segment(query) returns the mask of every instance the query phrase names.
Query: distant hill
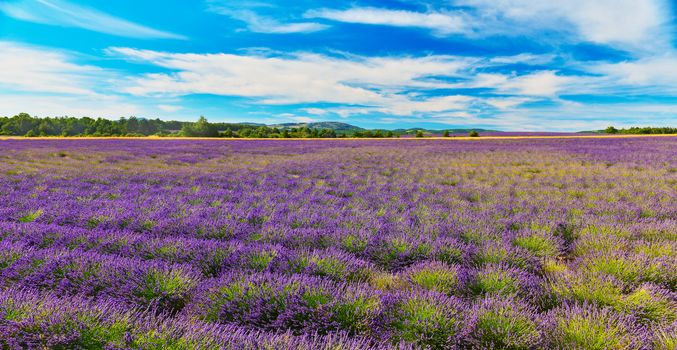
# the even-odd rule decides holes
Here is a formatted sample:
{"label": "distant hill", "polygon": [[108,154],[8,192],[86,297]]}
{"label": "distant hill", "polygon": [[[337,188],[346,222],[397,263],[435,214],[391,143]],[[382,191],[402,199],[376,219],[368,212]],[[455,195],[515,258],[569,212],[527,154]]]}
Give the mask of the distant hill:
{"label": "distant hill", "polygon": [[[348,132],[363,131],[368,129],[341,122],[329,121],[325,122],[297,123],[283,123],[271,125],[267,125],[270,127],[283,128],[298,128],[307,127],[311,129],[330,129],[339,133]],[[448,130],[452,134],[466,134],[472,131],[483,132],[501,132],[496,130],[480,129],[475,128],[473,129],[445,129],[438,130],[418,128],[411,128],[409,129],[395,129],[390,131],[401,134],[416,134],[417,131],[421,130],[427,134],[442,134],[446,130]],[[386,131],[391,129],[381,129]],[[370,129],[374,131],[378,129]]]}
{"label": "distant hill", "polygon": [[283,128],[298,128],[307,127],[311,129],[330,129],[339,132],[351,132],[355,131],[364,130],[364,129],[350,124],[339,122],[327,121],[329,122],[322,122],[300,123],[284,123],[269,125],[270,127]]}
{"label": "distant hill", "polygon": [[467,129],[444,129],[438,130],[419,128],[412,128],[408,129],[396,129],[391,131],[403,134],[416,134],[416,132],[420,130],[427,134],[443,134],[446,130],[451,134],[466,134],[472,131],[475,131],[479,133],[488,132],[501,132],[497,130],[481,129],[477,128]]}

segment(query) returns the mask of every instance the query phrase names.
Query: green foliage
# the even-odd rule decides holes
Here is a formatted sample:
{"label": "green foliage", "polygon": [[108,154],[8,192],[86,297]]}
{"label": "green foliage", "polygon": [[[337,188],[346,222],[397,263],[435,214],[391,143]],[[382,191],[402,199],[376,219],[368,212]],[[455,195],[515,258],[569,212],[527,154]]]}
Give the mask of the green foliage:
{"label": "green foliage", "polygon": [[653,343],[653,349],[660,350],[672,350],[677,349],[677,332],[672,332],[664,330],[659,330]]}
{"label": "green foliage", "polygon": [[424,137],[424,134],[422,130],[418,130],[417,129],[416,134],[415,136],[418,138],[420,138]]}
{"label": "green foliage", "polygon": [[258,252],[251,254],[248,258],[248,267],[258,271],[262,271],[266,269],[277,254],[277,251],[261,251],[263,252]]}
{"label": "green foliage", "polygon": [[470,294],[474,296],[479,296],[487,294],[509,295],[516,294],[520,289],[518,279],[508,273],[508,272],[498,268],[488,268],[477,274],[473,280],[468,284],[467,288]]}
{"label": "green foliage", "polygon": [[43,212],[42,210],[34,210],[36,211],[31,211],[29,212],[25,215],[23,217],[19,218],[19,222],[28,223],[28,222],[32,222],[36,220],[41,216],[42,216]]}
{"label": "green foliage", "polygon": [[478,344],[482,348],[505,349],[532,349],[538,342],[541,335],[533,319],[525,315],[520,313],[511,306],[505,305],[506,306],[494,307],[487,310],[483,310],[478,317],[476,326],[477,331],[475,336]]}
{"label": "green foliage", "polygon": [[457,331],[459,315],[456,314],[455,310],[451,310],[447,307],[443,307],[426,298],[415,297],[398,305],[396,313],[393,318],[393,322],[392,327],[396,330],[393,339],[395,341],[413,342],[422,347],[422,348],[443,349],[448,347]]}
{"label": "green foliage", "polygon": [[596,310],[598,309],[582,309],[575,312],[570,312],[556,316],[557,320],[557,324],[552,336],[554,341],[554,348],[567,349],[589,349],[593,350],[614,349],[624,349],[637,348],[632,346],[633,344],[632,335],[624,325],[620,319],[621,316],[610,309]]}
{"label": "green foliage", "polygon": [[471,137],[479,137],[479,133],[477,131],[473,130],[469,132],[468,136]]}
{"label": "green foliage", "polygon": [[204,116],[200,116],[200,117],[196,123],[184,124],[181,130],[181,134],[184,136],[195,137],[215,137],[219,136],[218,129],[214,124],[210,124]]}
{"label": "green foliage", "polygon": [[195,286],[196,282],[188,275],[182,271],[177,269],[166,271],[152,269],[148,271],[139,283],[137,290],[135,292],[136,295],[144,305],[149,304],[156,304],[161,310],[174,311],[178,311],[182,309],[186,302],[188,291]]}
{"label": "green foliage", "polygon": [[604,131],[604,133],[611,134],[677,134],[677,128],[673,127],[632,127],[625,129],[617,129],[612,126],[608,126]]}
{"label": "green foliage", "polygon": [[625,298],[623,304],[620,308],[625,311],[631,312],[643,321],[654,322],[661,322],[668,323],[677,320],[677,303],[666,293],[661,293],[653,289],[643,285]]}
{"label": "green foliage", "polygon": [[449,268],[442,264],[436,264],[434,265],[421,268],[409,274],[409,279],[410,283],[425,289],[444,293],[451,296],[458,284],[458,278],[456,270]]}
{"label": "green foliage", "polygon": [[340,324],[340,329],[347,331],[350,335],[363,334],[368,330],[370,321],[378,314],[380,299],[373,297],[366,297],[358,295],[348,295],[335,303],[332,307],[333,312],[333,320]]}
{"label": "green foliage", "polygon": [[395,135],[392,131],[388,131],[380,130],[376,129],[378,130],[359,130],[354,132],[352,136],[358,138],[383,138],[385,137],[390,138],[394,136]]}
{"label": "green foliage", "polygon": [[548,287],[554,302],[558,304],[568,300],[580,303],[590,303],[601,307],[608,306],[619,306],[622,302],[623,288],[617,281],[602,275],[589,273],[573,274],[563,272],[550,280]]}
{"label": "green foliage", "polygon": [[559,254],[559,250],[555,242],[545,236],[537,234],[534,234],[529,236],[522,236],[515,238],[514,245],[525,249],[529,251],[538,257],[554,257]]}

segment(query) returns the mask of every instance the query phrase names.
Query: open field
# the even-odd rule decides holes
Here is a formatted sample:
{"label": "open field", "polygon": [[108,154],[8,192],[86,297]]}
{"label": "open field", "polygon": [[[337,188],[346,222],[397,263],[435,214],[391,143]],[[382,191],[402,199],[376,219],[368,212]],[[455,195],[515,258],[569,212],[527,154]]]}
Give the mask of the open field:
{"label": "open field", "polygon": [[450,348],[475,349],[674,349],[677,342],[677,136],[590,136],[481,138],[475,142],[454,142],[450,139],[322,140],[118,139],[6,139],[0,142],[0,348],[287,349]]}

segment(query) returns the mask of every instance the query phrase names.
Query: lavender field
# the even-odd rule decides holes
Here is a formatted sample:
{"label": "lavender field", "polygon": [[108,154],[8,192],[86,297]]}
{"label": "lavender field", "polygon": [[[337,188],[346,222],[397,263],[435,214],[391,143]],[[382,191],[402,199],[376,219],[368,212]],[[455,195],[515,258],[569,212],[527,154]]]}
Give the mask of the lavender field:
{"label": "lavender field", "polygon": [[490,140],[314,140],[287,141],[235,140],[0,140],[0,348],[117,349],[352,349],[424,348],[439,349],[669,349],[677,348],[677,137]]}

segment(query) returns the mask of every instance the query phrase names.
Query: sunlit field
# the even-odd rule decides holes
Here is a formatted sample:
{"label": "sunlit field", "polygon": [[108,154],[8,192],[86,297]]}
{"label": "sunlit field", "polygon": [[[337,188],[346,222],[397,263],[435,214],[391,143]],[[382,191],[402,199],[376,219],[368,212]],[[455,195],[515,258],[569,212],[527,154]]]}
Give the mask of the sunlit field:
{"label": "sunlit field", "polygon": [[0,141],[0,348],[121,349],[374,349],[402,348],[463,349],[674,349],[677,344],[677,137],[485,139],[473,140],[223,140],[73,139]]}

